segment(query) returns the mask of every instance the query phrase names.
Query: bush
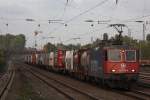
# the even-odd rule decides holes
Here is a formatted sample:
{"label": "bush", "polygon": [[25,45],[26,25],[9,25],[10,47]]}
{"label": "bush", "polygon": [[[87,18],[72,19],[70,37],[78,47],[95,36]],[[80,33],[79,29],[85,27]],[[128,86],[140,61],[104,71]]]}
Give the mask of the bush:
{"label": "bush", "polygon": [[3,72],[5,69],[5,63],[6,65],[4,53],[1,49],[0,52],[0,72]]}

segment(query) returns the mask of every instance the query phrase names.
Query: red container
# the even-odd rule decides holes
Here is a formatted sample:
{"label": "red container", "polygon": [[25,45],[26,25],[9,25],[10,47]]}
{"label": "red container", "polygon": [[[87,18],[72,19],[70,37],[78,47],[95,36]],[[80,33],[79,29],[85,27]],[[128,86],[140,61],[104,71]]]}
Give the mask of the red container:
{"label": "red container", "polygon": [[55,68],[57,68],[57,70],[64,70],[65,68],[65,51],[61,49],[58,49],[55,53]]}
{"label": "red container", "polygon": [[31,62],[32,64],[36,64],[36,53],[32,53],[32,57],[30,58],[32,58]]}

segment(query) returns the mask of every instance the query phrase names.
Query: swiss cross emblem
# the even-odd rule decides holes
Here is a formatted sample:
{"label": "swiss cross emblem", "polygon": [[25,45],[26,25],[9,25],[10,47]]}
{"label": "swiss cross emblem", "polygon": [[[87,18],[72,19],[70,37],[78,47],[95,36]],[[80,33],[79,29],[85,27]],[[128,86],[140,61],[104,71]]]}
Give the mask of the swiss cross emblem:
{"label": "swiss cross emblem", "polygon": [[126,66],[126,64],[122,63],[121,66],[121,68],[125,68]]}

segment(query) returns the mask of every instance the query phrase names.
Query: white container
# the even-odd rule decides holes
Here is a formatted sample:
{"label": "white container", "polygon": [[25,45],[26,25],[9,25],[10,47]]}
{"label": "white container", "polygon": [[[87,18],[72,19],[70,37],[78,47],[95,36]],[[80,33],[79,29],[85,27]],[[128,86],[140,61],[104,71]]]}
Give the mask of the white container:
{"label": "white container", "polygon": [[73,51],[66,51],[65,61],[66,69],[66,70],[71,71],[73,70]]}
{"label": "white container", "polygon": [[54,52],[50,52],[49,57],[49,66],[54,67]]}

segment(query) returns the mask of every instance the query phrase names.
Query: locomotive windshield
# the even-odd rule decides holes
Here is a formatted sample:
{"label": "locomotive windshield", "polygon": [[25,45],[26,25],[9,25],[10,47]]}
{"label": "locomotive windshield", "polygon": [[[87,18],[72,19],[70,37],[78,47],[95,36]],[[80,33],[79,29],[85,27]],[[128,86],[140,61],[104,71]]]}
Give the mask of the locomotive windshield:
{"label": "locomotive windshield", "polygon": [[108,60],[111,61],[121,61],[121,55],[120,50],[108,50]]}
{"label": "locomotive windshield", "polygon": [[126,61],[136,61],[136,51],[134,50],[126,50]]}

